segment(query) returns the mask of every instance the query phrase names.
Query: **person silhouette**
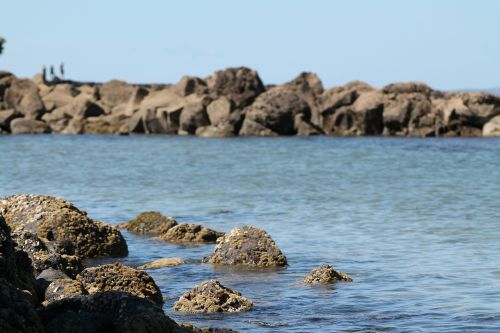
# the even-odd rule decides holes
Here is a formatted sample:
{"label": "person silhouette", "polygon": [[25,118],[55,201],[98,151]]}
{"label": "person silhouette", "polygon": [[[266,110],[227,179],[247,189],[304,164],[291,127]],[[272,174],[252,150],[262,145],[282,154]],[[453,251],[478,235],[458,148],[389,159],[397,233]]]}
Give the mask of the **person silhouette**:
{"label": "person silhouette", "polygon": [[42,70],[42,79],[45,84],[46,81],[46,67],[47,66],[43,65]]}
{"label": "person silhouette", "polygon": [[55,77],[55,74],[54,67],[52,64],[50,67],[50,71],[51,81],[53,81]]}
{"label": "person silhouette", "polygon": [[64,79],[64,65],[63,61],[60,65],[60,69],[61,79]]}

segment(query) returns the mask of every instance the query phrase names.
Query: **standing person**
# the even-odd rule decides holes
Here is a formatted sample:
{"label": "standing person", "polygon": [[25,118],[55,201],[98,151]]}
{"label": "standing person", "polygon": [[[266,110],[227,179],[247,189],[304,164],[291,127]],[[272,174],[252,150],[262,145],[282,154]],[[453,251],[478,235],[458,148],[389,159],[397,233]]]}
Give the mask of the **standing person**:
{"label": "standing person", "polygon": [[55,77],[55,74],[54,67],[52,64],[50,67],[50,71],[51,81],[53,81]]}
{"label": "standing person", "polygon": [[43,83],[46,83],[46,67],[47,66],[43,65],[42,70],[42,77]]}
{"label": "standing person", "polygon": [[61,79],[65,80],[64,79],[64,64],[62,61],[60,65],[60,69]]}

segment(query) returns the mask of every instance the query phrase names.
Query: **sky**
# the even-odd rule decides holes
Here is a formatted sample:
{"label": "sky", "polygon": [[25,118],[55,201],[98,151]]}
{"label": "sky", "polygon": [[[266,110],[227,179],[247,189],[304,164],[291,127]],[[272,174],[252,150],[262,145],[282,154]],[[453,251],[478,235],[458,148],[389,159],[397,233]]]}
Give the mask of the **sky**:
{"label": "sky", "polygon": [[7,41],[4,52],[0,57],[0,69],[11,71],[21,77],[31,77],[45,65],[58,67],[64,61],[67,78],[83,81],[103,81],[118,79],[136,83],[176,83],[183,75],[208,76],[216,70],[237,66],[246,66],[256,70],[266,84],[278,84],[291,80],[303,71],[317,72],[325,87],[341,85],[353,80],[361,80],[378,87],[394,82],[409,81],[422,81],[437,89],[452,90],[470,88],[485,89],[500,86],[500,1],[492,0],[301,0],[259,0],[247,1],[227,0],[137,1],[93,0],[79,1],[57,0],[5,0],[0,7],[0,33]]}

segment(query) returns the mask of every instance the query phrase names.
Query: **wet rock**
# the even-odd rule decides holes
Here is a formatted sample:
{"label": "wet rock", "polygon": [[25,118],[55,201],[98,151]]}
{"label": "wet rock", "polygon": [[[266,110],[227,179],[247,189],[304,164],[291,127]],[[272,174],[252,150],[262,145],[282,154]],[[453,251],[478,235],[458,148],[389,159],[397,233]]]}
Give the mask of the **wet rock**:
{"label": "wet rock", "polygon": [[40,310],[40,316],[45,327],[47,333],[119,333],[149,333],[153,332],[172,333],[183,332],[179,326],[171,319],[165,315],[161,307],[147,300],[125,292],[108,291],[84,296],[66,298],[49,303],[46,307]]}
{"label": "wet rock", "polygon": [[77,281],[81,282],[86,290],[91,294],[106,291],[124,291],[140,297],[148,299],[158,304],[163,304],[162,294],[154,281],[146,272],[122,265],[121,263],[114,263],[95,267],[87,268],[77,276]]}
{"label": "wet rock", "polygon": [[32,305],[21,292],[4,279],[0,277],[0,332],[11,333],[43,333],[44,329],[40,320]]}
{"label": "wet rock", "polygon": [[140,266],[139,265],[138,269],[143,270],[160,268],[165,267],[169,267],[176,266],[184,264],[184,261],[180,258],[161,258],[163,259],[158,259]]}
{"label": "wet rock", "polygon": [[172,217],[167,217],[163,216],[160,212],[151,211],[141,213],[134,219],[125,224],[118,225],[123,228],[129,231],[137,234],[146,235],[158,235],[167,232],[171,228],[177,225],[176,220]]}
{"label": "wet rock", "polygon": [[4,98],[7,108],[11,108],[23,114],[26,119],[34,120],[39,119],[44,114],[45,109],[39,94],[38,89],[35,83],[28,79],[16,79],[11,81],[10,86],[5,90]]}
{"label": "wet rock", "polygon": [[81,211],[70,202],[64,199],[50,196],[29,194],[27,195],[16,195],[0,199],[0,210],[10,227],[15,231],[24,230],[34,233],[40,238],[49,241],[71,241],[74,245],[75,255],[85,258],[100,256],[122,256],[127,255],[128,251],[126,243],[119,231],[112,227],[89,218],[85,212]]}
{"label": "wet rock", "polygon": [[210,94],[212,95],[214,99],[220,96],[225,96],[233,102],[236,108],[240,108],[241,109],[251,104],[265,89],[263,84],[257,72],[245,67],[240,67],[236,68],[228,68],[224,70],[215,72],[213,75],[206,79]]}
{"label": "wet rock", "polygon": [[314,269],[304,278],[304,282],[308,284],[325,284],[341,282],[352,282],[352,277],[345,273],[335,270],[331,265],[323,264],[318,267]]}
{"label": "wet rock", "polygon": [[10,130],[12,134],[46,134],[50,133],[50,127],[43,121],[24,118],[16,118],[11,121],[10,126]]}
{"label": "wet rock", "polygon": [[238,333],[238,331],[226,328],[203,327],[198,327],[191,323],[181,323],[180,326],[188,332],[193,333]]}
{"label": "wet rock", "polygon": [[88,294],[84,287],[82,283],[78,281],[70,279],[56,279],[49,284],[45,292],[45,301],[50,303],[51,302],[63,299],[68,297],[84,295]]}
{"label": "wet rock", "polygon": [[485,124],[482,130],[482,135],[485,136],[500,136],[500,116],[495,116],[497,117],[492,118],[489,122]]}
{"label": "wet rock", "polygon": [[254,267],[282,267],[287,266],[287,259],[280,250],[267,232],[258,228],[250,226],[245,226],[233,229],[218,241],[213,255],[204,259],[205,262],[209,262],[214,264],[231,265],[240,265]]}
{"label": "wet rock", "polygon": [[160,240],[177,243],[215,243],[218,238],[223,236],[225,233],[215,231],[197,224],[180,224],[171,228],[165,233],[161,234],[159,237]]}
{"label": "wet rock", "polygon": [[184,293],[174,305],[173,308],[175,311],[192,313],[206,312],[210,313],[219,312],[239,312],[251,310],[254,304],[248,299],[244,297],[238,292],[225,287],[215,280],[206,280],[191,290]]}

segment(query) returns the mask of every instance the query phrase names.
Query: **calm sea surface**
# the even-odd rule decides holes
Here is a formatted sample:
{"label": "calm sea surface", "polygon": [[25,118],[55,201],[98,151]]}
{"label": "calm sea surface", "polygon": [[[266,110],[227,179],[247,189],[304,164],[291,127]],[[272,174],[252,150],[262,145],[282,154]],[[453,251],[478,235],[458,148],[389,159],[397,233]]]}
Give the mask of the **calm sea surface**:
{"label": "calm sea surface", "polygon": [[[249,223],[266,229],[287,256],[290,266],[284,270],[266,273],[216,269],[198,261],[212,252],[214,246],[182,247],[124,233],[131,254],[122,261],[132,266],[163,257],[180,257],[189,261],[186,265],[149,271],[167,298],[164,311],[176,320],[204,326],[227,327],[242,331],[277,332],[500,332],[500,139],[432,139],[352,138],[261,138],[205,139],[182,137],[0,136],[0,194],[37,193],[62,196],[72,201],[92,217],[113,224],[130,220],[142,211],[157,210],[182,222],[198,223],[223,231]],[[210,277],[254,300],[255,310],[239,314],[185,315],[172,312],[171,307],[180,294]],[[329,263],[353,276],[354,282],[325,287],[307,287],[300,281],[309,270],[322,263]]]}

